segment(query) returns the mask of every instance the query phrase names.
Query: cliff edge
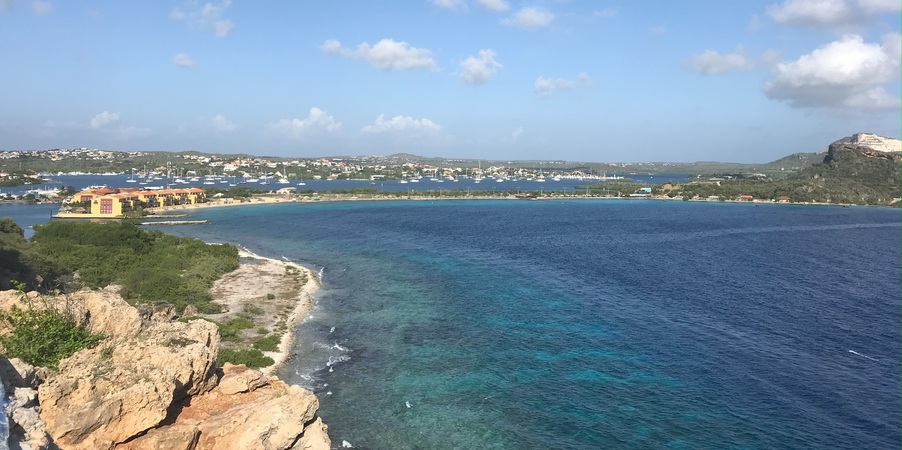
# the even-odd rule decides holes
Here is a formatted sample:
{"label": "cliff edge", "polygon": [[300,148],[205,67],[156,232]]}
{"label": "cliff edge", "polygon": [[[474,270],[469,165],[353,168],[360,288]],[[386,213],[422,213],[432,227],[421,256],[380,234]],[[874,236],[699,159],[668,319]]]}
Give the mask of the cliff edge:
{"label": "cliff edge", "polygon": [[[11,448],[109,449],[330,449],[327,428],[316,415],[318,401],[313,393],[257,371],[229,364],[219,369],[215,365],[220,339],[217,327],[208,321],[196,320],[185,323],[171,320],[169,311],[140,310],[131,306],[112,290],[79,292],[65,296],[39,298],[31,293],[29,302],[17,291],[0,291],[0,311],[38,305],[65,306],[91,333],[101,333],[106,337],[94,348],[81,350],[61,361],[57,371],[31,367],[17,360],[0,359],[0,372],[11,404],[9,410]],[[9,333],[4,324],[0,324],[0,333]]]}

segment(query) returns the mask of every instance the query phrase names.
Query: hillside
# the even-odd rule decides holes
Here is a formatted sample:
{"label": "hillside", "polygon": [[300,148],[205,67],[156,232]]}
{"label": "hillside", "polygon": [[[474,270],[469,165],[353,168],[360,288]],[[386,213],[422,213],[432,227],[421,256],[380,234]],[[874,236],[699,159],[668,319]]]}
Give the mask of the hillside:
{"label": "hillside", "polygon": [[892,147],[899,140],[861,141],[857,135],[851,139],[843,139],[835,142],[829,146],[823,162],[804,169],[790,176],[791,180],[804,181],[808,192],[828,202],[870,204],[888,204],[900,196],[900,152]]}
{"label": "hillside", "polygon": [[792,155],[772,163],[799,164],[797,168],[781,177],[750,179],[737,178],[693,182],[665,192],[669,195],[680,195],[686,198],[705,198],[736,199],[746,194],[760,200],[777,200],[785,196],[792,202],[808,202],[875,205],[898,205],[900,194],[900,149],[900,141],[869,134],[858,134],[840,139],[829,145],[825,152],[808,154],[804,153]]}

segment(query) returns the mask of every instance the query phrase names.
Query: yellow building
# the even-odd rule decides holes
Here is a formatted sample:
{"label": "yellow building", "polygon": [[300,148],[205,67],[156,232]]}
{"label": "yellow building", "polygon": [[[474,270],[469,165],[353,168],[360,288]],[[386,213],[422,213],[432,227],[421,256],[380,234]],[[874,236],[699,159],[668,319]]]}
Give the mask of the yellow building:
{"label": "yellow building", "polygon": [[86,205],[90,204],[90,212],[91,216],[110,217],[118,217],[139,207],[155,207],[181,205],[189,205],[206,202],[205,191],[199,188],[144,190],[129,188],[115,189],[103,188],[101,189],[89,189],[78,193],[73,196],[72,201]]}

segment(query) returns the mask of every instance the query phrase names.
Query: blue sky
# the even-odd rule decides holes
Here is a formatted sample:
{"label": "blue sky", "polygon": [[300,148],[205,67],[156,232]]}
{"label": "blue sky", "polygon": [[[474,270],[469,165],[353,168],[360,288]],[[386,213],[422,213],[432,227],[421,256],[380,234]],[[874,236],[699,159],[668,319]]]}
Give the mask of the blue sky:
{"label": "blue sky", "polygon": [[562,159],[574,161],[696,161],[767,162],[797,151],[815,151],[844,136],[863,131],[896,138],[900,136],[900,2],[896,0],[743,0],[629,1],[569,0],[249,1],[245,0],[124,2],[111,0],[0,0],[0,150],[88,147],[115,150],[181,150],[303,157],[335,155],[384,155],[401,152],[430,156],[500,159]]}

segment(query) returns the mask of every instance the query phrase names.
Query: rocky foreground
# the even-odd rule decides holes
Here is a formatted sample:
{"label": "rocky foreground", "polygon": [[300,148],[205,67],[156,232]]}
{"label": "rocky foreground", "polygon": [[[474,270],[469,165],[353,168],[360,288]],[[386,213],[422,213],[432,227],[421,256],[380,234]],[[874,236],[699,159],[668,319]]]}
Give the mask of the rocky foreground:
{"label": "rocky foreground", "polygon": [[[318,401],[313,393],[242,366],[215,367],[220,338],[216,325],[201,319],[185,323],[173,321],[171,311],[133,308],[113,291],[77,292],[67,296],[42,298],[32,295],[30,303],[39,307],[51,306],[68,310],[92,333],[102,333],[106,338],[94,348],[82,350],[60,362],[58,371],[32,367],[18,360],[0,357],[0,373],[9,398],[10,448],[65,449],[330,449],[326,426],[316,415]],[[25,301],[17,291],[2,291],[0,295],[0,310],[8,310],[14,305],[25,308]]]}

